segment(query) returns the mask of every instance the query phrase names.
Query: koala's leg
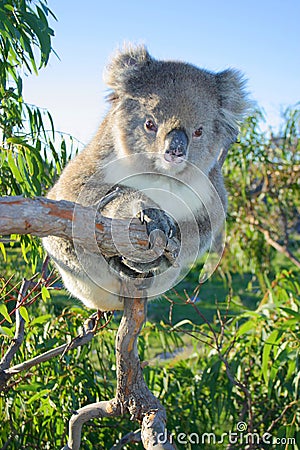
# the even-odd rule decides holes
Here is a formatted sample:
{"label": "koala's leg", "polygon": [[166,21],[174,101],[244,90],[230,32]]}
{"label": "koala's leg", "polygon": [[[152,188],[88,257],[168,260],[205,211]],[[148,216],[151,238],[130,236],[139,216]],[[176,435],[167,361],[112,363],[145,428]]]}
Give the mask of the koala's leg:
{"label": "koala's leg", "polygon": [[73,243],[65,239],[52,236],[43,238],[43,244],[46,250],[51,257],[61,276],[65,287],[74,297],[82,301],[87,307],[104,311],[118,310],[123,309],[123,304],[118,295],[119,291],[119,280],[110,273],[108,264],[101,255],[87,253],[84,249],[78,246],[74,247]]}

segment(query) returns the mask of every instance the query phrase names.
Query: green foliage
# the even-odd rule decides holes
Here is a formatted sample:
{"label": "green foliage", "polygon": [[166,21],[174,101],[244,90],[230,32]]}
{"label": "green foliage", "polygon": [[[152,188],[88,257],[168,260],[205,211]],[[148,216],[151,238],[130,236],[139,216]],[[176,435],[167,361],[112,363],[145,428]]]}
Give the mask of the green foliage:
{"label": "green foliage", "polygon": [[[0,441],[1,447],[7,441],[11,440],[9,448],[19,449],[24,448],[59,448],[63,446],[65,438],[65,425],[71,412],[87,403],[112,398],[114,391],[114,371],[103,370],[104,365],[112,366],[114,339],[114,335],[106,330],[104,339],[103,332],[99,334],[97,343],[80,348],[73,352],[69,352],[63,358],[57,358],[41,365],[38,369],[22,374],[17,383],[6,395],[0,397],[0,415],[2,423]],[[23,346],[14,363],[20,363],[54,347],[63,339],[70,338],[78,334],[82,321],[88,316],[87,312],[78,309],[63,311],[58,317],[54,312],[53,305],[49,304],[47,308],[47,313],[42,314],[43,307],[29,309],[30,319],[26,332],[26,346]],[[5,341],[9,343],[9,337],[5,336]],[[92,352],[94,358],[89,358]],[[97,363],[98,370],[94,370]]]}
{"label": "green foliage", "polygon": [[261,269],[265,270],[274,269],[272,262],[275,256],[274,245],[279,244],[286,253],[293,253],[299,246],[299,237],[300,190],[299,183],[300,159],[300,109],[291,107],[286,110],[282,127],[278,134],[268,133],[262,133],[259,128],[263,115],[259,112],[247,119],[241,130],[239,142],[234,145],[225,164],[225,176],[229,191],[228,240],[228,253],[223,262],[223,268],[228,263],[232,269],[233,259],[234,254],[235,269],[243,272],[248,269],[253,273],[258,273]]}
{"label": "green foliage", "polygon": [[[149,321],[144,328],[139,343],[140,359],[150,361],[143,373],[149,386],[167,408],[168,427],[179,449],[246,448],[244,434],[239,433],[239,443],[231,442],[229,433],[241,431],[237,424],[245,423],[248,432],[269,433],[273,441],[256,446],[263,449],[299,449],[299,321],[300,317],[299,254],[299,127],[300,109],[296,106],[285,111],[282,128],[275,134],[261,131],[262,114],[258,112],[247,119],[241,130],[240,141],[233,146],[225,164],[225,172],[229,193],[229,211],[226,250],[222,263],[212,280],[197,289],[199,268],[195,267],[178,289],[166,298],[149,304]],[[24,103],[22,95],[22,75],[34,74],[47,65],[52,49],[53,31],[47,22],[51,12],[45,2],[25,0],[0,0],[0,88],[1,112],[0,195],[43,196],[77,149],[76,141],[57,134],[49,112]],[[89,344],[34,367],[10,379],[7,388],[0,395],[0,447],[15,450],[23,449],[60,448],[66,443],[67,422],[74,410],[88,403],[113,398],[115,390],[115,369],[114,342],[119,315]],[[25,340],[12,363],[18,364],[72,339],[79,334],[82,322],[90,315],[81,305],[76,306],[58,289],[54,274],[46,278],[36,278],[36,287],[26,295],[19,311],[25,322]],[[38,241],[27,236],[21,239],[12,235],[10,243],[0,242],[1,258],[0,263],[0,343],[2,356],[7,350],[15,332],[15,310],[22,277],[29,277],[41,264],[43,254]],[[122,436],[134,428],[128,417],[85,424],[82,449],[109,448]],[[196,297],[195,305],[186,300]]]}
{"label": "green foliage", "polygon": [[[228,434],[236,432],[238,423],[243,421],[262,437],[267,432],[275,439],[297,438],[297,424],[299,420],[299,347],[300,288],[298,279],[291,272],[283,271],[270,284],[269,288],[254,311],[245,308],[239,315],[216,316],[212,322],[195,325],[190,321],[182,320],[171,327],[163,322],[159,323],[148,322],[144,328],[139,342],[139,355],[150,363],[143,371],[149,387],[161,400],[167,409],[168,428],[180,450],[198,448],[190,443],[188,439],[206,439],[204,433],[214,433],[216,442],[220,442],[224,432],[224,444],[219,446],[206,440],[206,449],[224,448],[230,438]],[[60,448],[64,442],[67,424],[71,411],[88,403],[112,398],[115,390],[115,368],[114,343],[117,320],[109,328],[101,331],[92,343],[78,350],[67,353],[63,358],[56,358],[21,374],[0,401],[4,402],[1,415],[3,445],[10,438],[10,448]],[[30,322],[26,326],[26,344],[21,349],[14,363],[19,363],[56,346],[77,335],[81,324],[89,313],[80,307],[63,310],[59,313],[51,300],[32,304],[28,310]],[[134,424],[127,417],[117,420],[105,420],[85,425],[82,449],[110,448],[117,439],[131,430]],[[191,309],[195,317],[199,314],[197,305],[185,304],[186,315]],[[10,340],[10,334],[2,332],[4,349]],[[248,402],[245,390],[251,394],[251,417],[249,418]],[[177,442],[180,433],[186,433],[185,444]],[[262,448],[286,449],[284,445],[270,445]],[[5,330],[14,331],[14,325],[7,324]],[[224,357],[229,367],[229,376],[224,363]],[[241,449],[240,445],[231,448]],[[297,449],[297,445],[288,447]]]}
{"label": "green foliage", "polygon": [[[53,184],[72,155],[78,151],[78,144],[74,138],[55,133],[53,121],[50,113],[35,106],[26,104],[23,99],[23,89],[22,76],[26,73],[38,74],[38,70],[46,66],[52,51],[51,40],[54,34],[48,23],[48,16],[53,14],[44,2],[40,1],[10,0],[0,0],[0,7],[0,151],[0,195],[43,196]],[[16,244],[20,242],[23,256],[26,262],[30,262],[34,273],[42,255],[38,239],[26,236],[20,238],[16,237]]]}
{"label": "green foliage", "polygon": [[39,69],[47,65],[51,51],[51,39],[54,34],[53,30],[49,26],[47,17],[51,12],[44,2],[38,1],[35,5],[28,1],[22,0],[1,0],[0,5],[0,93],[2,112],[0,126],[3,131],[3,135],[4,139],[11,137],[14,127],[22,127],[23,121],[22,88],[22,79],[21,75],[25,68],[30,74],[33,72],[37,74]]}

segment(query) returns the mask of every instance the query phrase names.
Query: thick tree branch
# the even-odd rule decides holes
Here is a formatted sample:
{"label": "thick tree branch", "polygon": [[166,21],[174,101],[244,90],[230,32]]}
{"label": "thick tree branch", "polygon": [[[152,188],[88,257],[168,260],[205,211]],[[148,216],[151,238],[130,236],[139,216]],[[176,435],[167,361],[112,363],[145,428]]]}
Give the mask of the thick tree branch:
{"label": "thick tree branch", "polygon": [[159,401],[151,392],[145,382],[138,354],[137,345],[137,341],[142,327],[146,319],[147,307],[146,293],[137,286],[136,294],[134,298],[130,299],[125,284],[123,285],[124,307],[124,313],[118,331],[116,342],[117,386],[117,398],[122,405],[126,407],[132,418],[138,421],[141,425],[141,437],[145,449],[150,450],[154,449],[159,450],[174,450],[175,447],[169,442],[158,438],[165,436],[166,415],[165,410]]}
{"label": "thick tree branch", "polygon": [[[93,207],[85,207],[81,205],[63,200],[56,201],[40,197],[32,199],[20,197],[2,197],[0,201],[0,235],[19,234],[29,234],[41,237],[52,235],[74,241],[78,245],[84,246],[85,250],[93,253],[99,249],[104,256],[109,257],[117,255],[134,253],[135,262],[145,262],[145,249],[149,259],[152,255],[153,259],[163,252],[172,264],[175,260],[178,252],[178,242],[175,238],[169,241],[167,248],[161,248],[161,244],[157,243],[153,248],[149,249],[149,241],[145,225],[135,218],[129,220],[113,219],[103,216]],[[123,239],[124,231],[128,230],[129,239]]]}

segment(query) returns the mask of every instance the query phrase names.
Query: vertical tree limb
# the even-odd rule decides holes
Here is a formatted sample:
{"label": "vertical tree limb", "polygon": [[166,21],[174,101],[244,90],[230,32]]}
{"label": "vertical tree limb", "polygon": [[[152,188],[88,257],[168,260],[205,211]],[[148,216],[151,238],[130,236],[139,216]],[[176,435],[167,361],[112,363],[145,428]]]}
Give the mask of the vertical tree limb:
{"label": "vertical tree limb", "polygon": [[166,412],[162,405],[149,389],[144,379],[138,354],[137,341],[146,318],[147,306],[147,299],[145,291],[138,284],[144,280],[137,280],[137,286],[135,293],[130,286],[130,296],[125,283],[122,288],[122,296],[124,300],[124,311],[116,338],[116,354],[117,388],[115,398],[109,401],[99,402],[82,407],[74,413],[69,422],[69,436],[68,443],[62,450],[80,450],[82,425],[87,421],[94,418],[113,417],[129,413],[132,420],[138,421],[141,426],[141,439],[146,450],[175,450],[176,448],[168,439],[168,434],[165,428],[166,422]]}

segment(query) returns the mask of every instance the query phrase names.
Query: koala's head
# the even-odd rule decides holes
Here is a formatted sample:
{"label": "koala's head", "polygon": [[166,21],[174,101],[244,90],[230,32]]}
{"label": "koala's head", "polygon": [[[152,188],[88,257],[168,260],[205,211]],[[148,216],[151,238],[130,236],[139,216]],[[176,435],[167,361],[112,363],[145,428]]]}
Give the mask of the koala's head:
{"label": "koala's head", "polygon": [[117,151],[123,156],[138,152],[147,154],[147,158],[153,161],[153,168],[167,173],[174,174],[184,171],[188,161],[198,166],[202,171],[207,173],[216,161],[222,148],[227,147],[235,140],[238,132],[238,124],[247,108],[247,100],[243,88],[244,84],[241,74],[235,70],[228,70],[218,73],[213,73],[182,62],[166,61],[159,61],[152,58],[143,46],[126,49],[118,53],[107,68],[105,80],[112,91],[109,97],[113,109],[115,138],[118,142]]}

